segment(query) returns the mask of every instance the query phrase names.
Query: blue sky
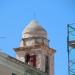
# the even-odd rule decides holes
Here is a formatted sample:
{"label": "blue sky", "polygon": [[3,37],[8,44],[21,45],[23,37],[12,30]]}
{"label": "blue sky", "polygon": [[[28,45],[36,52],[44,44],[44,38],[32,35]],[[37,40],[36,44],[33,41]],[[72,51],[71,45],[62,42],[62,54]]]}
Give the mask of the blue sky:
{"label": "blue sky", "polygon": [[[24,28],[32,19],[36,19],[41,25],[42,26],[46,29],[48,33],[48,37],[50,41],[50,47],[54,48],[56,50],[55,57],[55,75],[68,75],[67,68],[67,49],[66,44],[67,28],[67,24],[72,23],[74,23],[75,21],[75,0],[0,0],[0,49],[2,49],[2,51],[12,56],[15,56],[15,51],[14,53],[13,48],[19,47],[19,43],[21,39],[21,34]],[[2,38],[3,37],[5,38]]]}

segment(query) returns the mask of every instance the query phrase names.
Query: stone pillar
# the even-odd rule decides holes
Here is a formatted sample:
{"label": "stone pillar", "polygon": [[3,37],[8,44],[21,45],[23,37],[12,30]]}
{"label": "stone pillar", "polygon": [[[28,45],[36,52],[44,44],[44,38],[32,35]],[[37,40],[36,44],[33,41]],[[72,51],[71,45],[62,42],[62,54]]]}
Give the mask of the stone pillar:
{"label": "stone pillar", "polygon": [[36,67],[37,68],[44,72],[45,72],[45,55],[43,54],[37,54],[37,58]]}
{"label": "stone pillar", "polygon": [[54,55],[50,55],[49,58],[49,75],[54,75]]}

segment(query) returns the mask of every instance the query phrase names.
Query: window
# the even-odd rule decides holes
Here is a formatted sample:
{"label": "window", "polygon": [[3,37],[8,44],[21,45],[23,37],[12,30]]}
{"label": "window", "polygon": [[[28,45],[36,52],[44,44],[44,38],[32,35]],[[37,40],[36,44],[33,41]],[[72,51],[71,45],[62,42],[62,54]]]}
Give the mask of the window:
{"label": "window", "polygon": [[27,40],[26,42],[26,46],[31,46],[35,44],[35,40]]}
{"label": "window", "polygon": [[12,73],[12,75],[17,75],[14,73]]}
{"label": "window", "polygon": [[46,38],[44,41],[44,44],[48,46],[48,40]]}
{"label": "window", "polygon": [[45,67],[45,72],[48,73],[49,71],[49,58],[50,57],[46,56]]}
{"label": "window", "polygon": [[40,39],[36,39],[35,42],[35,44],[41,44],[43,41]]}
{"label": "window", "polygon": [[36,67],[36,55],[31,55],[27,54],[25,57],[26,63],[35,67]]}
{"label": "window", "polygon": [[28,63],[30,59],[30,55],[28,53],[25,57],[26,64],[27,63]]}

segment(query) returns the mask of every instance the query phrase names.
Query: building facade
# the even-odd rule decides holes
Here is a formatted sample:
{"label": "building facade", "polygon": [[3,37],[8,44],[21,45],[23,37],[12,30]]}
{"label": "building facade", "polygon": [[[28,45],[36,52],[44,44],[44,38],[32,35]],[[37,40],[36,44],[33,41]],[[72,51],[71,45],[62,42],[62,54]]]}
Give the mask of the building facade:
{"label": "building facade", "polygon": [[0,52],[0,75],[47,75],[47,74],[41,71],[36,69],[37,68],[33,68],[33,67],[26,64],[8,55],[4,53]]}
{"label": "building facade", "polygon": [[[16,58],[13,58],[7,55],[5,57],[4,54],[0,60],[0,62],[4,62],[4,63],[6,66],[0,64],[1,65],[0,68],[1,66],[0,74],[3,70],[8,71],[4,74],[4,71],[3,74],[0,75],[10,75],[10,74],[5,74],[8,73],[12,72],[11,74],[14,75],[44,75],[42,74],[47,75],[54,75],[54,55],[55,51],[54,49],[49,47],[49,42],[46,30],[42,27],[41,27],[37,21],[34,20],[30,22],[27,26],[22,33],[22,38],[20,43],[20,47],[16,48],[14,48],[14,49],[16,53]],[[3,61],[1,60],[3,57]],[[6,64],[5,62],[6,60]],[[9,66],[10,64],[10,68]]]}

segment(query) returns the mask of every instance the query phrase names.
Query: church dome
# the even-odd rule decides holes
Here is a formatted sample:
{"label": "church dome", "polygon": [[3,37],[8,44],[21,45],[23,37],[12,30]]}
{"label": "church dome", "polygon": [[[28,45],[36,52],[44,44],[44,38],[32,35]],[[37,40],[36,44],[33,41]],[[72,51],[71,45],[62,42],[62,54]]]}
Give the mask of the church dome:
{"label": "church dome", "polygon": [[32,20],[27,26],[22,33],[22,38],[27,38],[34,37],[38,37],[47,38],[47,33],[45,29],[44,28],[40,26],[38,22],[34,20]]}

